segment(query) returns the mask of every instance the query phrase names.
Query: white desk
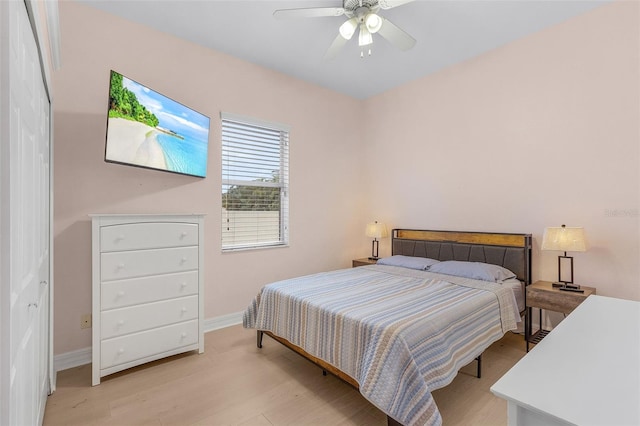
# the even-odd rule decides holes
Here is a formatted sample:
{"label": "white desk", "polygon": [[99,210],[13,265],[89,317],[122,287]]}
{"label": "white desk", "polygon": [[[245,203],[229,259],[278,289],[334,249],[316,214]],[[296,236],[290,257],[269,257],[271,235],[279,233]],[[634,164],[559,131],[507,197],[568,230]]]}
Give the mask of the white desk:
{"label": "white desk", "polygon": [[509,371],[491,387],[491,391],[508,402],[508,425],[598,425],[615,426],[640,425],[640,302],[624,300],[594,295],[589,297]]}

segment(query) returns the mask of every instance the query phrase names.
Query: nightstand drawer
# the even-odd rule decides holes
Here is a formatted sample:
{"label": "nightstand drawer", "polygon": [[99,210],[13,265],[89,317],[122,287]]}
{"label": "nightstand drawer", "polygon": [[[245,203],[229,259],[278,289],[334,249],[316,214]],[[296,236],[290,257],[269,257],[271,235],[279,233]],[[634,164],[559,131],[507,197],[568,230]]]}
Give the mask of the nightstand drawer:
{"label": "nightstand drawer", "polygon": [[570,313],[572,311],[584,300],[584,296],[577,296],[573,294],[567,294],[567,296],[562,298],[558,298],[552,293],[527,289],[527,306],[549,310],[566,313]]}
{"label": "nightstand drawer", "polygon": [[565,291],[561,291],[556,288],[553,288],[550,282],[540,281],[527,287],[526,300],[527,307],[539,308],[563,313],[567,314],[571,312],[579,305],[590,295],[595,293],[595,289],[590,287],[582,287],[584,293],[577,293]]}
{"label": "nightstand drawer", "polygon": [[362,266],[373,265],[377,263],[377,259],[361,258],[360,259],[356,259],[352,260],[352,267],[357,267]]}

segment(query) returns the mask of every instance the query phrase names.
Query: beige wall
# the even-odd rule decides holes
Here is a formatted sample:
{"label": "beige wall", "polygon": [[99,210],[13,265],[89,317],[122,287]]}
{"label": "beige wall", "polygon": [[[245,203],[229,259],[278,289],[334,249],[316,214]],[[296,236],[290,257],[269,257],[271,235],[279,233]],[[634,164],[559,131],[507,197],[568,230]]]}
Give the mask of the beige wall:
{"label": "beige wall", "polygon": [[[60,2],[60,11],[63,67],[54,75],[55,107],[55,353],[59,354],[90,346],[90,330],[80,330],[80,316],[91,311],[90,213],[206,213],[205,318],[211,318],[244,310],[261,286],[275,280],[303,274],[349,266],[351,257],[360,257],[366,253],[366,238],[362,235],[366,218],[361,217],[362,189],[359,156],[360,128],[350,124],[360,122],[361,104],[356,100],[125,21],[74,2]],[[222,254],[220,216],[221,203],[220,110],[290,125],[290,247]],[[111,68],[210,117],[211,127],[207,178],[202,179],[112,164],[103,162],[109,77]]]}
{"label": "beige wall", "polygon": [[606,6],[443,71],[365,101],[367,163],[379,165],[367,172],[380,183],[366,197],[383,219],[395,226],[532,233],[534,237],[534,279],[557,280],[557,256],[562,253],[539,251],[545,226],[584,226],[591,247],[584,253],[574,253],[575,282],[597,287],[598,294],[640,300],[639,269],[640,72],[639,3],[623,2]]}
{"label": "beige wall", "polygon": [[[60,2],[64,67],[55,74],[55,354],[90,346],[90,330],[79,330],[80,315],[91,311],[90,236],[89,213],[206,212],[206,318],[242,311],[261,286],[277,279],[349,265],[350,259],[368,254],[371,241],[362,235],[366,221],[383,220],[391,227],[527,232],[535,235],[534,278],[555,279],[557,252],[539,252],[543,228],[556,225],[584,226],[591,244],[588,253],[575,253],[576,281],[597,287],[600,294],[639,300],[639,165],[639,59],[640,44],[638,3],[630,2],[608,5],[555,27],[363,102],[358,101],[122,20],[75,3]],[[221,110],[291,125],[291,244],[290,248],[220,254],[220,181],[219,114]],[[103,163],[108,83],[110,68],[120,72],[211,117],[208,178],[200,179]],[[381,242],[381,254],[389,253],[389,238]]]}

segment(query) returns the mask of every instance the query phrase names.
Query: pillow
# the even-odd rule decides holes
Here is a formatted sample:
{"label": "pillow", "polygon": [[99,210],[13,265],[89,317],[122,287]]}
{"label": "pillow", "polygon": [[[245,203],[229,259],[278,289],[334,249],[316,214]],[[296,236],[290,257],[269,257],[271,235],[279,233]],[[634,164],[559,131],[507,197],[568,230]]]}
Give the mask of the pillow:
{"label": "pillow", "polygon": [[379,265],[397,266],[402,267],[413,269],[422,270],[426,270],[432,265],[438,263],[438,261],[433,259],[421,257],[416,257],[400,255],[395,255],[393,256],[379,259],[377,263]]}
{"label": "pillow", "polygon": [[509,270],[497,265],[478,262],[454,261],[444,261],[432,265],[428,270],[432,272],[469,278],[479,280],[493,282],[500,282],[517,276]]}

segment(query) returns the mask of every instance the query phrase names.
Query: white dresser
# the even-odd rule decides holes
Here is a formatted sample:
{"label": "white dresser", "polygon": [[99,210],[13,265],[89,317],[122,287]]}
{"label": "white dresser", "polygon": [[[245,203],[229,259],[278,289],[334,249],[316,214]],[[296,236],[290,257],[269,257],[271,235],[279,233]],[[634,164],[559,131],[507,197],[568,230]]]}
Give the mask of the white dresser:
{"label": "white dresser", "polygon": [[204,236],[203,215],[90,215],[92,219],[92,290],[93,312],[92,385],[98,385],[102,377],[150,361],[192,350],[204,351],[203,311],[203,244]]}
{"label": "white dresser", "polygon": [[510,370],[490,388],[493,393],[507,401],[508,426],[546,426],[577,425],[620,426],[640,425],[640,302],[591,295],[570,314]]}

